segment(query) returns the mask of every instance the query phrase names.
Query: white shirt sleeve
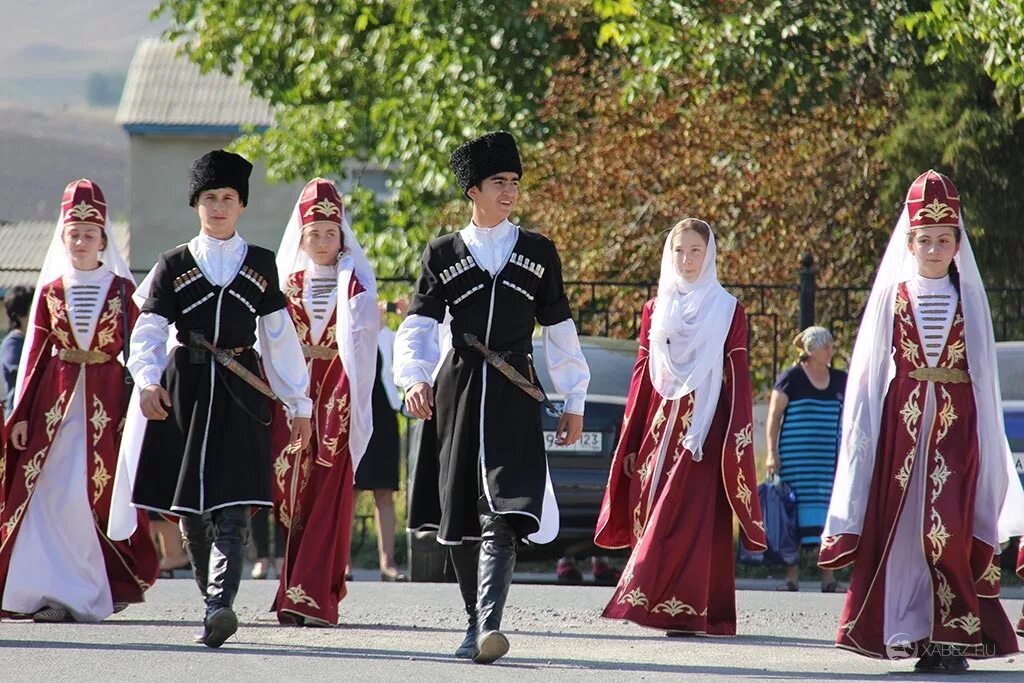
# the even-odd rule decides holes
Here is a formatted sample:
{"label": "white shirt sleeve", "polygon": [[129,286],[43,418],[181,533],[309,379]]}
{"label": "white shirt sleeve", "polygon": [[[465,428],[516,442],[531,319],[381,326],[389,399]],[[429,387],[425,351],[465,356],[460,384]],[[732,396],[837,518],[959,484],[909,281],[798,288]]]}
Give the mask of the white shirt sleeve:
{"label": "white shirt sleeve", "polygon": [[581,349],[574,321],[570,318],[551,326],[542,326],[542,333],[547,368],[555,390],[565,396],[565,412],[583,416],[587,390],[590,379],[590,370]]}
{"label": "white shirt sleeve", "polygon": [[283,308],[258,319],[258,331],[260,347],[264,361],[263,366],[271,387],[286,405],[286,412],[289,418],[300,417],[310,417],[312,413],[312,402],[308,395],[309,375],[301,346],[292,321],[286,309]]}
{"label": "white shirt sleeve", "polygon": [[141,389],[160,382],[163,371],[167,364],[167,343],[169,327],[169,321],[158,313],[144,312],[139,316],[131,334],[127,366],[132,375],[136,385]]}
{"label": "white shirt sleeve", "polygon": [[395,336],[393,368],[395,384],[407,390],[416,383],[424,382],[432,385],[432,375],[440,359],[440,353],[438,329],[439,324],[435,319],[425,316],[410,314],[402,322]]}

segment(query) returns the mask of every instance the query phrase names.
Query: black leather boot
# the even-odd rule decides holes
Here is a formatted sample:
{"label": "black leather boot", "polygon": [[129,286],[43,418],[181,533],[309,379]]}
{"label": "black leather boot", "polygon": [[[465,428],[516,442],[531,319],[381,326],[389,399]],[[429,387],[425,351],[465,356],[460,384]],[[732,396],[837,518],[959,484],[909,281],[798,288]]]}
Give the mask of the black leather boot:
{"label": "black leather boot", "polygon": [[194,576],[205,604],[207,600],[207,590],[210,552],[213,539],[213,528],[208,517],[201,514],[186,515],[181,518],[180,526],[186,554],[191,564]]}
{"label": "black leather boot", "polygon": [[209,580],[207,590],[207,608],[204,644],[212,648],[220,647],[227,639],[237,631],[237,617],[233,611],[233,602],[239,588],[243,568],[245,535],[247,527],[248,506],[230,506],[213,511],[212,516],[214,534],[210,558]]}
{"label": "black leather boot", "polygon": [[450,547],[449,554],[456,576],[468,618],[468,626],[464,640],[454,653],[457,658],[473,658],[476,653],[477,623],[477,587],[479,556],[479,545],[474,543]]}
{"label": "black leather boot", "polygon": [[478,620],[477,651],[473,658],[474,663],[489,664],[504,656],[509,650],[508,638],[500,631],[502,615],[515,564],[516,546],[516,532],[506,519],[500,515],[487,511],[480,514],[482,537],[479,562],[477,616]]}

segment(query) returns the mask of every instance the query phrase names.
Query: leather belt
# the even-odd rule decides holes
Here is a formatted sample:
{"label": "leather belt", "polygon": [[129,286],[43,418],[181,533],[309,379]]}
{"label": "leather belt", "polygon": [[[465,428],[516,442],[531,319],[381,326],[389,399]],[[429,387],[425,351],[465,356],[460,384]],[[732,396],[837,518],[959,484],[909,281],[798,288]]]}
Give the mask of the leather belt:
{"label": "leather belt", "polygon": [[909,377],[918,381],[923,381],[943,383],[963,384],[971,382],[970,377],[967,371],[955,368],[937,367],[921,367],[913,370],[909,373]]}
{"label": "leather belt", "polygon": [[105,352],[97,350],[88,350],[77,348],[65,348],[59,350],[58,357],[67,362],[78,364],[101,364],[106,363],[112,360],[112,356]]}
{"label": "leather belt", "polygon": [[310,359],[330,360],[338,356],[338,350],[333,347],[321,345],[302,345],[303,354],[305,358]]}

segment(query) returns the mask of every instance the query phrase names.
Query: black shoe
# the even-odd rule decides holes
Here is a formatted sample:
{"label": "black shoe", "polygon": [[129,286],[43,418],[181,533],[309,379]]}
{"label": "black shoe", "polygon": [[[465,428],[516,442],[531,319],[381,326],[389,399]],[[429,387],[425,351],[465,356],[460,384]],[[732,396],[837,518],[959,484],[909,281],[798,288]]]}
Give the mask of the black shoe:
{"label": "black shoe", "polygon": [[941,658],[939,654],[928,653],[919,658],[918,662],[915,664],[914,671],[918,673],[937,673],[943,671],[941,663]]}
{"label": "black shoe", "polygon": [[942,656],[940,659],[940,671],[944,673],[953,674],[961,674],[967,672],[969,666],[966,657],[961,656]]}
{"label": "black shoe", "polygon": [[455,650],[454,655],[456,658],[467,659],[472,659],[477,655],[476,638],[476,624],[471,624],[468,629],[464,639],[460,646]]}
{"label": "black shoe", "polygon": [[479,664],[489,664],[499,659],[509,652],[510,645],[506,636],[498,630],[493,631],[488,631],[480,635],[476,644],[476,653],[473,658],[473,662]]}
{"label": "black shoe", "polygon": [[237,631],[238,623],[237,617],[231,608],[226,607],[215,610],[206,620],[205,636],[203,642],[207,647],[214,648],[218,648],[231,636]]}

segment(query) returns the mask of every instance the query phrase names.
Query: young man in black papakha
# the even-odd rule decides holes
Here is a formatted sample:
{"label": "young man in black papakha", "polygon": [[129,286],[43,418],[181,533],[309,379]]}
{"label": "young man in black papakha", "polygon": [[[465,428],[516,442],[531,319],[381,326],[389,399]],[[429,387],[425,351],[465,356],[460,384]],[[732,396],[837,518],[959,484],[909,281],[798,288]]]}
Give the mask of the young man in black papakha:
{"label": "young man in black papakha", "polygon": [[[472,203],[472,219],[465,229],[434,239],[424,250],[415,299],[396,336],[394,370],[396,383],[405,389],[409,414],[425,420],[419,458],[410,494],[409,529],[436,529],[439,543],[448,545],[469,619],[466,638],[454,654],[488,664],[508,653],[509,643],[499,626],[513,571],[517,538],[542,543],[552,541],[558,531],[558,512],[548,473],[538,400],[484,362],[484,356],[469,345],[468,332],[500,356],[530,383],[537,383],[531,355],[535,324],[541,325],[547,363],[555,389],[565,396],[565,406],[558,425],[556,442],[568,446],[579,440],[589,371],[581,350],[562,281],[560,258],[552,241],[540,234],[524,230],[507,220],[515,207],[522,167],[514,138],[508,133],[496,131],[461,145],[451,156],[451,166],[462,190]],[[451,336],[451,351],[441,359],[439,333]],[[440,361],[435,384],[431,377]],[[450,327],[442,324],[450,315]]]}

